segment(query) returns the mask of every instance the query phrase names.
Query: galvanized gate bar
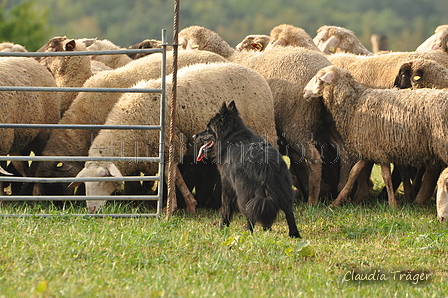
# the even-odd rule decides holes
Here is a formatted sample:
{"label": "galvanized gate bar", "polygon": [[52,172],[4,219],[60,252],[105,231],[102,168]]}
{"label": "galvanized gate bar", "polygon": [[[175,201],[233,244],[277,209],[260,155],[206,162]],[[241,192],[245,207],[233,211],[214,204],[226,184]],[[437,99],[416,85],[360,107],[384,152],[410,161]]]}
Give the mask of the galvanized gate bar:
{"label": "galvanized gate bar", "polygon": [[[110,157],[104,156],[100,157],[78,156],[0,156],[0,161],[43,161],[56,161],[54,160],[61,161],[119,161],[123,162],[126,161],[130,162],[143,161],[159,162],[161,161],[160,157]],[[2,178],[0,178],[0,181],[3,181]]]}
{"label": "galvanized gate bar", "polygon": [[67,196],[55,195],[51,196],[47,195],[45,196],[1,196],[2,200],[5,201],[43,201],[47,200],[52,201],[72,201],[76,200],[80,201],[97,200],[107,200],[105,199],[114,200],[122,200],[126,201],[135,200],[158,200],[160,196],[154,195],[137,195],[131,196],[127,195],[105,196],[83,196],[75,195]]}
{"label": "galvanized gate bar", "polygon": [[[136,176],[114,177],[86,177],[78,178],[62,177],[58,178],[54,177],[45,178],[27,177],[22,177],[2,176],[1,181],[8,182],[27,182],[50,183],[56,183],[85,182],[108,181],[116,182],[117,181],[150,181],[155,180],[160,181],[160,176]],[[1,199],[5,196],[0,196]]]}
{"label": "galvanized gate bar", "polygon": [[165,45],[162,41],[162,48],[156,48],[134,49],[107,50],[95,51],[79,51],[57,52],[0,52],[0,56],[13,57],[42,57],[65,56],[85,56],[108,55],[128,54],[145,53],[163,53],[164,50],[163,47]]}
{"label": "galvanized gate bar", "polygon": [[[97,125],[75,124],[39,124],[38,128],[49,129],[115,129],[138,130],[160,130],[162,125],[121,125],[123,126],[117,125]],[[0,123],[0,128],[37,128],[35,124],[20,124],[4,123]]]}
{"label": "galvanized gate bar", "polygon": [[[0,56],[36,57],[110,55],[134,53],[162,53],[161,82],[161,89],[121,88],[94,88],[60,87],[56,88],[50,87],[28,87],[0,86],[0,91],[26,91],[31,92],[35,91],[54,92],[105,92],[128,93],[160,93],[160,125],[105,125],[45,124],[0,124],[0,128],[34,128],[57,129],[110,129],[159,130],[159,157],[100,157],[78,156],[0,156],[0,161],[100,161],[159,162],[158,176],[97,177],[91,177],[77,178],[73,177],[55,178],[23,177],[0,176],[0,181],[9,182],[32,182],[43,183],[68,182],[117,181],[159,181],[156,195],[126,195],[104,196],[78,196],[74,195],[66,196],[0,196],[0,201],[40,201],[107,200],[157,200],[157,212],[153,214],[62,214],[72,216],[136,218],[141,217],[159,217],[162,213],[163,193],[164,183],[160,183],[165,175],[164,159],[165,145],[165,110],[166,102],[165,98],[166,80],[166,49],[167,45],[166,38],[166,30],[162,29],[162,48],[153,49],[130,49],[103,51],[43,52],[0,52]],[[48,217],[55,216],[54,214],[0,214],[1,217]]]}
{"label": "galvanized gate bar", "polygon": [[51,92],[100,92],[123,93],[161,93],[161,89],[156,89],[134,88],[98,88],[76,87],[39,87],[7,86],[0,86],[0,91],[28,91]]}

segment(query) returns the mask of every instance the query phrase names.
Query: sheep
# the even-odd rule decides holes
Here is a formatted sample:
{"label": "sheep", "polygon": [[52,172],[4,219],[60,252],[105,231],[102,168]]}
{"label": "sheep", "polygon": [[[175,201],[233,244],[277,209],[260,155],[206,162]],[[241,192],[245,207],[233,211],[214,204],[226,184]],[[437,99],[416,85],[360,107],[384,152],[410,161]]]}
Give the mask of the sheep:
{"label": "sheep", "polygon": [[[322,161],[319,153],[314,144],[318,141],[322,144],[328,143],[331,134],[331,141],[338,138],[330,122],[326,123],[326,119],[320,118],[323,106],[318,103],[311,105],[305,105],[301,91],[308,81],[322,68],[331,64],[324,54],[317,51],[296,47],[277,47],[261,52],[235,52],[217,33],[202,27],[197,26],[184,29],[179,32],[179,37],[183,40],[184,44],[197,45],[193,48],[205,51],[214,51],[221,53],[231,61],[248,67],[258,71],[268,82],[274,95],[274,108],[277,133],[283,144],[282,153],[288,154],[292,160],[292,167],[297,175],[301,175],[301,180],[308,181],[303,187],[299,186],[307,197],[308,204],[316,204],[320,191]],[[304,163],[306,167],[305,171],[300,171],[296,168]],[[310,175],[302,175],[307,170]]]}
{"label": "sheep", "polygon": [[0,43],[0,52],[28,52],[25,47],[19,44],[15,44],[10,42],[4,42]]}
{"label": "sheep", "polygon": [[448,219],[448,168],[445,168],[441,173],[437,182],[436,204],[437,212],[437,217],[439,218],[440,222],[446,222]]}
{"label": "sheep", "polygon": [[319,48],[314,44],[313,40],[307,32],[301,28],[296,27],[292,25],[287,24],[283,24],[275,27],[271,30],[270,35],[270,41],[266,47],[267,50],[273,47],[283,47],[288,46],[297,47],[301,47],[320,52]]}
{"label": "sheep", "polygon": [[[115,55],[93,55],[91,59],[99,61],[105,64],[105,65],[114,69],[121,67],[127,64],[133,60],[128,55],[124,54],[119,54]],[[118,50],[123,49],[110,41],[106,39],[100,40],[94,39],[90,39],[91,45],[87,46],[87,50],[92,51]]]}
{"label": "sheep", "polygon": [[[371,88],[393,88],[397,81],[397,74],[404,70],[403,65],[413,60],[422,59],[429,61],[435,61],[441,65],[433,68],[428,65],[425,69],[430,70],[427,74],[431,77],[431,73],[437,76],[436,68],[448,67],[448,54],[441,51],[432,51],[430,52],[394,52],[382,55],[366,56],[350,54],[339,54],[329,55],[328,58],[333,64],[342,68],[349,70],[356,80],[365,86]],[[437,177],[437,167],[433,169],[427,168],[422,187],[418,192],[415,198],[415,203],[422,203],[432,195]],[[411,189],[411,193],[405,192],[405,196],[409,198],[415,197],[412,188],[408,187],[405,189]],[[440,76],[437,81],[433,84],[442,86],[444,77]],[[401,171],[401,175],[407,175],[400,167],[395,168]],[[424,82],[430,82],[429,77],[428,80],[422,80],[422,86]],[[402,78],[403,82],[407,78]],[[403,179],[409,180],[404,176]],[[403,182],[408,183],[408,181]]]}
{"label": "sheep", "polygon": [[[91,59],[87,56],[57,56],[55,57],[39,57],[38,60],[43,65],[47,67],[54,76],[59,87],[82,87],[85,81],[93,75],[91,68]],[[69,39],[65,37],[53,37],[43,46],[37,52],[48,52],[71,51],[86,51],[86,48],[84,44],[73,39]],[[61,101],[61,113],[63,114],[69,107],[78,94],[75,92],[68,92],[63,95]]]}
{"label": "sheep", "polygon": [[[221,62],[209,64],[198,64],[183,68],[178,72],[177,101],[178,111],[176,123],[177,139],[174,146],[176,154],[174,162],[179,163],[184,154],[194,154],[194,147],[189,147],[185,144],[194,143],[191,137],[205,126],[209,118],[215,114],[224,101],[234,100],[238,105],[241,116],[250,128],[256,133],[276,140],[272,93],[265,79],[256,72],[238,64]],[[138,149],[138,156],[158,156],[158,132],[125,131],[113,130],[101,130],[89,149],[89,156],[134,156]],[[160,95],[151,94],[129,93],[123,95],[114,106],[106,120],[106,124],[113,125],[138,125],[158,123]],[[123,176],[141,172],[148,174],[154,174],[157,170],[156,165],[139,162],[123,162],[117,163],[89,161],[76,177],[96,177],[104,175]],[[109,182],[86,182],[86,195],[110,195],[117,185]],[[134,88],[161,88],[161,79],[139,82]],[[87,201],[88,211],[93,212],[103,205],[106,201]],[[167,96],[170,97],[171,79],[167,77]],[[195,205],[190,203],[187,207],[187,212],[194,212]],[[165,123],[170,123],[168,117]]]}
{"label": "sheep", "polygon": [[358,55],[364,55],[368,56],[373,55],[369,50],[365,48],[356,36],[353,31],[346,28],[334,26],[322,26],[317,30],[317,34],[313,40],[314,42],[321,51],[326,54],[329,55],[337,53],[352,53]]}
{"label": "sheep", "polygon": [[[156,48],[161,48],[162,41],[154,39],[146,39],[138,43],[133,45],[128,48],[131,49],[137,49]],[[134,54],[128,54],[129,57],[134,60],[137,59],[144,57],[152,53],[136,53]],[[167,46],[167,51],[168,51],[172,50],[172,46]]]}
{"label": "sheep", "polygon": [[360,160],[353,166],[346,185],[332,204],[338,206],[347,195],[359,171],[370,161],[380,164],[388,192],[388,198],[389,206],[394,207],[398,204],[391,185],[389,164],[418,166],[427,165],[440,161],[448,163],[448,155],[446,148],[445,134],[448,128],[448,122],[446,117],[448,109],[448,94],[446,90],[428,89],[419,89],[415,90],[405,89],[375,89],[367,88],[360,84],[349,71],[335,66],[329,66],[320,70],[312,80],[308,83],[303,92],[306,99],[319,98],[331,113],[336,126],[348,148],[354,154],[359,154]]}
{"label": "sheep", "polygon": [[236,51],[257,51],[261,52],[264,51],[270,40],[270,36],[261,34],[252,34],[254,35],[249,35],[244,38],[235,48]]}
{"label": "sheep", "polygon": [[441,50],[445,52],[448,52],[448,25],[440,25],[435,29],[435,33],[431,36],[418,47],[417,47],[416,51],[419,52],[425,52],[433,50]]}
{"label": "sheep", "polygon": [[441,51],[434,51],[430,52],[394,52],[381,55],[365,56],[345,54],[343,55],[339,54],[327,56],[333,65],[349,70],[358,82],[369,88],[392,88],[394,84],[397,75],[402,65],[412,60],[419,59],[434,60],[443,66],[448,67],[448,54]]}
{"label": "sheep", "polygon": [[[35,91],[31,92],[21,91],[2,91],[0,94],[0,123],[7,123],[46,124],[53,124],[58,122],[60,118],[60,102],[58,94],[54,92],[39,92]],[[55,80],[49,71],[32,58],[16,57],[2,57],[0,60],[0,84],[3,86],[18,86],[57,87]],[[16,155],[29,154],[31,150],[37,155],[41,155],[44,146],[49,137],[50,131],[47,129],[15,129],[0,128],[2,138],[0,145],[0,155]],[[14,166],[23,176],[26,162],[14,162]],[[0,185],[0,193],[3,193],[3,187]]]}
{"label": "sheep", "polygon": [[394,82],[394,87],[397,87],[401,89],[408,88],[418,89],[419,88],[435,88],[439,89],[448,88],[448,68],[432,60],[422,59],[416,59],[405,63],[401,66]]}
{"label": "sheep", "polygon": [[[162,61],[160,52],[131,62],[126,66],[110,71],[105,71],[93,76],[86,81],[83,87],[111,88],[130,88],[140,80],[160,77]],[[104,124],[110,110],[121,95],[117,93],[102,93],[80,92],[62,118],[59,124]],[[43,152],[47,156],[87,156],[91,142],[99,130],[89,130],[59,129],[53,131]],[[69,161],[64,162],[56,161],[39,162],[36,172],[37,177],[74,177],[83,167],[83,162]],[[180,68],[190,64],[227,61],[219,55],[206,52],[186,51],[178,54],[178,67]],[[54,183],[50,187],[45,184],[38,185],[34,193],[70,194],[74,192],[67,185]],[[167,73],[172,72],[172,55],[167,54]]]}
{"label": "sheep", "polygon": [[192,50],[207,51],[215,53],[227,59],[235,53],[235,50],[223,39],[215,32],[201,26],[191,26],[181,30],[178,35],[179,50]]}

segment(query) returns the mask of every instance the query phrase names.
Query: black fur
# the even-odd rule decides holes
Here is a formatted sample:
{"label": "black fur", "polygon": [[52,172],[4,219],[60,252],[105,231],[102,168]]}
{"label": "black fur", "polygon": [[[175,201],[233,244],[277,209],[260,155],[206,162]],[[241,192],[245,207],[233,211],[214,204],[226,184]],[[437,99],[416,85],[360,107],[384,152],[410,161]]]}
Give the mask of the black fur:
{"label": "black fur", "polygon": [[284,211],[289,228],[289,237],[300,237],[295,221],[293,212],[294,196],[291,175],[281,155],[277,149],[266,143],[262,137],[253,133],[243,122],[233,101],[228,106],[224,103],[219,113],[214,116],[208,124],[206,130],[193,136],[196,142],[208,144],[201,147],[198,159],[199,161],[205,152],[209,158],[212,154],[219,170],[222,184],[222,225],[229,226],[236,203],[247,220],[247,229],[251,231],[256,223],[261,223],[264,230],[270,229],[280,209]]}

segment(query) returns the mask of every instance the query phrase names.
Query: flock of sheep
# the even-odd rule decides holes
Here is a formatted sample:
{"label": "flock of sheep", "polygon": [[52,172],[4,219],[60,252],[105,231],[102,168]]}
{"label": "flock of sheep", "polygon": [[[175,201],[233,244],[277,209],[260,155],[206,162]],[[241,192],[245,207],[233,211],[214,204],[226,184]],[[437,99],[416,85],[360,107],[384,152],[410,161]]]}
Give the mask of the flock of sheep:
{"label": "flock of sheep", "polygon": [[[188,212],[195,212],[195,208],[211,198],[219,187],[214,162],[188,162],[198,149],[190,137],[203,129],[208,121],[218,110],[223,101],[235,101],[246,124],[256,133],[263,136],[272,144],[277,144],[280,152],[290,158],[290,169],[295,185],[309,204],[316,204],[322,197],[336,197],[332,204],[338,206],[349,196],[355,201],[365,201],[371,189],[370,174],[374,162],[381,166],[390,207],[399,205],[395,193],[399,184],[403,182],[405,199],[421,204],[433,196],[438,177],[437,210],[441,221],[448,219],[448,172],[440,173],[448,163],[448,146],[445,135],[448,130],[448,86],[448,24],[437,27],[434,34],[412,52],[370,52],[349,29],[333,26],[322,26],[314,39],[303,29],[285,24],[273,28],[269,35],[251,34],[233,48],[215,32],[200,26],[187,27],[179,32],[177,104],[178,115],[174,145],[178,154],[175,161],[179,163],[176,184],[182,192]],[[147,55],[62,56],[39,58],[0,58],[0,74],[3,86],[40,86],[118,88],[160,88],[161,53]],[[5,123],[33,123],[143,125],[158,122],[160,96],[148,93],[74,93],[38,92],[26,93],[0,92],[1,121]],[[158,132],[111,130],[84,130],[62,129],[50,130],[1,129],[4,140],[0,146],[0,155],[26,155],[33,151],[36,155],[59,156],[155,156],[158,151]],[[28,170],[27,163],[13,161],[8,169],[3,165],[2,173],[7,174],[12,168],[22,175],[41,177],[92,177],[101,176],[154,175],[158,169],[154,164],[92,161],[87,162],[35,161]],[[54,37],[38,51],[86,51],[122,49],[108,40],[86,39],[71,40],[65,37]],[[109,195],[122,186],[112,182],[85,182],[85,195]],[[32,189],[33,194],[73,195],[73,189],[66,184],[35,184]],[[147,193],[151,187],[144,184],[125,182],[124,192],[128,194]],[[158,40],[146,40],[129,48],[160,47]],[[106,201],[87,201],[88,212],[96,212]],[[167,75],[172,72],[172,51],[167,53]],[[4,43],[4,51],[22,47]],[[23,104],[32,105],[32,109],[23,108]],[[172,87],[168,83],[167,99]],[[190,194],[194,187],[196,196]]]}

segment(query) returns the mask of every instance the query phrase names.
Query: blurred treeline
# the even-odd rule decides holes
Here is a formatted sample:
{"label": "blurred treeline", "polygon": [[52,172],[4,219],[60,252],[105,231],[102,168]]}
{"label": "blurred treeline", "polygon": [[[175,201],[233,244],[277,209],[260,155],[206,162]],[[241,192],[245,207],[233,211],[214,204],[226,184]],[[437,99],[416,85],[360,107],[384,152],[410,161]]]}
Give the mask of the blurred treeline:
{"label": "blurred treeline", "polygon": [[[233,47],[248,34],[268,34],[274,26],[285,23],[304,28],[313,38],[321,25],[336,25],[351,29],[366,47],[371,49],[370,38],[372,34],[387,35],[390,50],[399,51],[412,51],[428,37],[433,34],[437,25],[448,24],[448,0],[442,0],[302,0],[180,0],[180,28],[195,25],[200,25],[215,31]],[[3,16],[0,20],[0,37],[5,40],[23,44],[29,50],[34,51],[51,37],[64,35],[71,38],[94,37],[101,39],[108,39],[124,48],[148,38],[161,39],[161,29],[168,29],[168,41],[172,42],[174,0],[39,0],[3,0],[2,10]],[[17,9],[17,5],[21,6],[12,26],[3,26],[11,17],[11,9]],[[13,35],[7,31],[15,30]],[[25,25],[28,21],[35,23]]]}

